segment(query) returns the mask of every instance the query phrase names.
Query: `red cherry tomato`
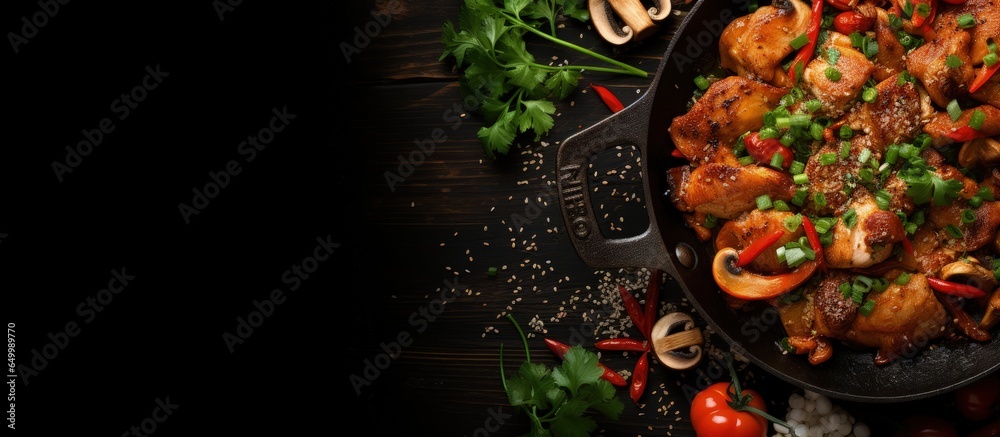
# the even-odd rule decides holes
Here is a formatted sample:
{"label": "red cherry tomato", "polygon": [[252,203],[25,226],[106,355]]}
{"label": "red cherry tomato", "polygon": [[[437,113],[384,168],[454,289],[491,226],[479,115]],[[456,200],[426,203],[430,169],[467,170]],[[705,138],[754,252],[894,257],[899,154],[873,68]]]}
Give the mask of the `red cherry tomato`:
{"label": "red cherry tomato", "polygon": [[959,389],[954,392],[956,404],[960,413],[967,419],[977,421],[985,420],[993,415],[993,408],[1000,396],[1000,376],[993,374],[979,380]]}
{"label": "red cherry tomato", "polygon": [[843,34],[848,35],[854,32],[864,32],[871,28],[875,21],[875,17],[867,17],[859,12],[855,11],[845,11],[835,16],[833,24],[835,30]]}
{"label": "red cherry tomato", "polygon": [[[729,406],[732,400],[727,391],[730,385],[726,382],[719,382],[710,386],[696,395],[692,403],[691,416],[692,425],[698,437],[764,437],[769,427],[767,419],[759,415],[746,411],[738,411]],[[747,389],[743,389],[743,396],[753,396],[748,405],[765,412],[766,406],[764,400],[757,392]]]}

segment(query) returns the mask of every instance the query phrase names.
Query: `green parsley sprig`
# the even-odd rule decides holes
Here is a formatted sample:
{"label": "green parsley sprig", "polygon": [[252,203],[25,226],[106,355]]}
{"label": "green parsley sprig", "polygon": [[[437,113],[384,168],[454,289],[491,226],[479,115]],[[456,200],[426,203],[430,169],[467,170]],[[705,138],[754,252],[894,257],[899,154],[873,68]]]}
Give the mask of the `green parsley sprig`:
{"label": "green parsley sprig", "polygon": [[[476,133],[489,157],[507,153],[517,134],[532,131],[537,141],[553,127],[555,107],[549,97],[565,99],[578,85],[583,70],[624,74],[647,77],[647,72],[556,37],[556,20],[560,14],[584,21],[589,20],[589,12],[581,0],[503,0],[499,7],[494,0],[465,0],[458,17],[459,31],[450,20],[443,25],[442,38],[445,48],[439,60],[453,57],[461,73],[460,82],[466,102],[474,101],[473,109],[482,113],[486,125]],[[613,66],[551,65],[539,63],[527,49],[525,38],[529,34],[554,44],[577,51]]]}
{"label": "green parsley sprig", "polygon": [[579,346],[572,347],[563,358],[562,364],[551,369],[543,365],[531,362],[527,339],[512,315],[506,315],[520,335],[525,350],[526,360],[522,363],[516,376],[505,378],[503,366],[503,345],[500,350],[501,379],[511,405],[519,408],[527,414],[531,423],[530,437],[555,436],[587,436],[597,428],[597,422],[587,413],[597,412],[616,422],[624,408],[624,404],[616,396],[616,390],[611,383],[601,378],[603,371],[595,354]]}

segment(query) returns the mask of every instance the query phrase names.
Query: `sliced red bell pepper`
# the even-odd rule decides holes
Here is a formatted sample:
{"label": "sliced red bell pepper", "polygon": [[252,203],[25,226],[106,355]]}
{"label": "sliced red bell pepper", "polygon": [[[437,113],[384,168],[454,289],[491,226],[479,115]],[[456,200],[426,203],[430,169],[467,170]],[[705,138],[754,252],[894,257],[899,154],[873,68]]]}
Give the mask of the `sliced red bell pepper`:
{"label": "sliced red bell pepper", "polygon": [[800,49],[791,64],[788,71],[789,77],[793,83],[797,82],[796,68],[800,63],[804,69],[806,63],[812,58],[818,38],[822,21],[822,15],[824,0],[813,0],[812,7],[812,13],[806,33],[809,39],[808,43]]}
{"label": "sliced red bell pepper", "polygon": [[755,241],[750,245],[739,253],[739,257],[735,267],[742,267],[747,265],[754,261],[761,253],[779,240],[785,233],[784,229],[779,229]]}
{"label": "sliced red bell pepper", "polygon": [[981,289],[969,285],[946,281],[941,279],[928,277],[927,280],[931,288],[942,293],[953,295],[966,298],[978,298],[985,297],[986,293]]}
{"label": "sliced red bell pepper", "polygon": [[813,224],[807,216],[802,215],[802,224],[803,226],[810,245],[815,253],[815,258],[818,263],[820,268],[824,273],[827,272],[827,267],[825,261],[822,244],[819,236]]}
{"label": "sliced red bell pepper", "polygon": [[753,132],[744,137],[744,142],[747,152],[758,163],[769,164],[775,153],[782,155],[782,167],[789,168],[794,159],[794,152],[789,148],[785,146],[776,138],[760,139],[758,132]]}
{"label": "sliced red bell pepper", "polygon": [[991,66],[984,65],[980,67],[976,77],[969,88],[969,93],[974,93],[980,89],[985,83],[989,81],[992,76],[1000,69],[1000,61]]}
{"label": "sliced red bell pepper", "polygon": [[911,242],[904,236],[902,239],[901,243],[905,252],[912,256],[915,256],[915,250]]}
{"label": "sliced red bell pepper", "polygon": [[[627,385],[627,381],[619,374],[601,363],[597,364],[604,370],[601,378],[609,381],[612,385],[620,387]],[[546,337],[544,340],[549,349],[561,359],[562,359],[569,350],[571,346]]]}
{"label": "sliced red bell pepper", "polygon": [[982,130],[978,130],[966,125],[957,128],[953,131],[946,134],[947,137],[957,142],[965,142],[987,136]]}
{"label": "sliced red bell pepper", "polygon": [[[930,23],[933,19],[936,12],[937,0],[910,0],[913,6],[913,11],[910,20],[913,26],[917,28],[923,27],[925,23]],[[920,15],[917,10],[920,5],[926,5],[929,13],[925,16]]]}

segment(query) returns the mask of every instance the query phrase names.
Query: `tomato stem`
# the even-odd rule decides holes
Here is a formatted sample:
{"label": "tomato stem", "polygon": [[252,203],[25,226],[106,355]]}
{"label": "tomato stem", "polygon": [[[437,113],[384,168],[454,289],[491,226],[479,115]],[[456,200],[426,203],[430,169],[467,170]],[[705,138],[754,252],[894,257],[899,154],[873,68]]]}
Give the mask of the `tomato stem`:
{"label": "tomato stem", "polygon": [[733,410],[750,412],[758,415],[770,421],[786,428],[792,437],[798,437],[792,428],[788,423],[773,416],[764,411],[749,405],[749,402],[753,399],[752,395],[744,396],[739,377],[734,365],[731,353],[726,353],[725,356],[726,363],[729,369],[732,381],[729,390],[729,395],[732,400],[729,405]]}

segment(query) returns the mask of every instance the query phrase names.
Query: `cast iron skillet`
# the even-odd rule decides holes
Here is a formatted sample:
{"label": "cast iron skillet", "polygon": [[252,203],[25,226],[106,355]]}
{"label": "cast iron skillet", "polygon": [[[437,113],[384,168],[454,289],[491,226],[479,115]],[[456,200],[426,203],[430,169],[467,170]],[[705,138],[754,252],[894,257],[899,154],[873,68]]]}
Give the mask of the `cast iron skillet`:
{"label": "cast iron skillet", "polygon": [[[975,343],[920,351],[881,367],[874,365],[874,351],[856,351],[837,344],[832,360],[818,366],[809,365],[804,355],[782,354],[777,344],[785,335],[775,311],[739,316],[727,307],[710,272],[714,249],[699,240],[664,196],[666,169],[683,164],[668,154],[673,147],[667,130],[673,118],[687,111],[686,104],[694,89],[693,78],[717,63],[719,35],[726,24],[746,12],[746,4],[737,0],[700,0],[683,19],[680,29],[669,45],[648,91],[627,108],[565,140],[558,151],[557,175],[562,211],[575,249],[584,262],[595,268],[649,267],[663,270],[674,278],[702,317],[732,348],[765,370],[799,387],[840,399],[863,402],[894,402],[926,398],[968,384],[1000,368],[1000,342]],[[631,238],[609,239],[602,235],[589,198],[586,170],[590,157],[605,149],[617,146],[636,146],[642,157],[644,199],[650,225],[644,232]]]}

